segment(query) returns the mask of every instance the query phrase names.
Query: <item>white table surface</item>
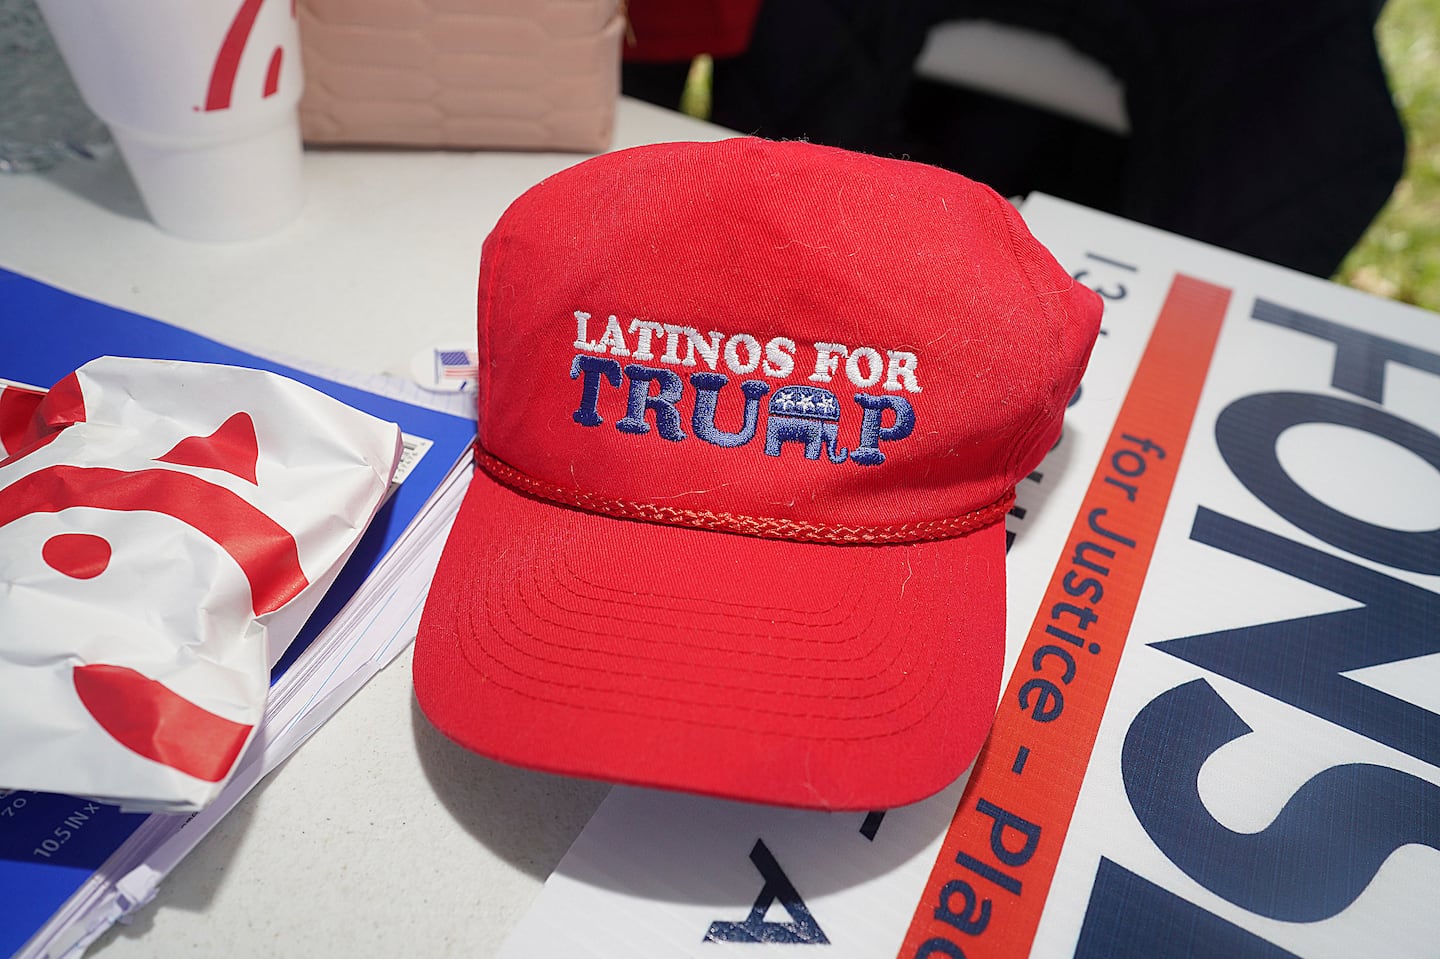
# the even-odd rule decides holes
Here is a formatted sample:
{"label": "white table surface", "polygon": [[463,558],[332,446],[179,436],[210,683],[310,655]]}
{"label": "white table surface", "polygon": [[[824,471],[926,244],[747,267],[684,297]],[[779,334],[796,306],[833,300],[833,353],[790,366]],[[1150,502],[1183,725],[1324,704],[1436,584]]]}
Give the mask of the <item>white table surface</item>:
{"label": "white table surface", "polygon": [[[408,651],[363,690],[287,762],[254,790],[166,880],[153,903],[100,939],[87,954],[105,959],[163,956],[492,956],[607,791],[601,784],[522,771],[467,753],[435,732],[414,704]],[[547,154],[324,150],[305,154],[306,206],[297,221],[267,238],[240,244],[203,244],[172,238],[151,225],[118,154],[96,162],[74,161],[48,173],[0,177],[0,265],[65,289],[229,342],[366,372],[406,372],[410,357],[437,342],[474,342],[476,269],[482,240],[509,202],[543,177],[584,158],[574,154]],[[713,140],[729,132],[637,101],[621,100],[614,148],[668,140]]]}

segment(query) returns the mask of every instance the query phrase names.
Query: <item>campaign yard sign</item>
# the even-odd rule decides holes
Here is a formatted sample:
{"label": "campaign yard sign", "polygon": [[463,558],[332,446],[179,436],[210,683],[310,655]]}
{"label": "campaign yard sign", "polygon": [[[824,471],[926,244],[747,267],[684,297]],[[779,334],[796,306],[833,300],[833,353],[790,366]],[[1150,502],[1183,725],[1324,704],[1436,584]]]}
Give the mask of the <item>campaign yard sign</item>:
{"label": "campaign yard sign", "polygon": [[623,788],[613,790],[508,941],[505,955],[691,956],[968,957],[1321,957],[1433,955],[1440,933],[1434,894],[1440,871],[1440,317],[1038,195],[1022,207],[1031,229],[1076,276],[1108,301],[1103,330],[1059,444],[1022,486],[1009,522],[1007,679],[989,740],[967,777],[924,803],[866,814],[821,814]]}

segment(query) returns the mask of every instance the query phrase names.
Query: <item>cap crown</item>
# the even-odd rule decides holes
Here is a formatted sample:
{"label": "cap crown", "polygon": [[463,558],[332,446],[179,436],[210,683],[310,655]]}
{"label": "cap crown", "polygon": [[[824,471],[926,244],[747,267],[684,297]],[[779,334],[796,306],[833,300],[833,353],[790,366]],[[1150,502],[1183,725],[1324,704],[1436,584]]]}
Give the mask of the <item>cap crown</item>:
{"label": "cap crown", "polygon": [[512,204],[484,244],[479,287],[479,441],[482,451],[515,471],[505,481],[591,509],[685,524],[703,516],[736,518],[738,531],[793,530],[881,530],[880,541],[942,535],[1001,518],[1013,487],[1052,446],[1098,330],[1101,301],[1071,278],[1033,238],[1011,206],[987,187],[937,168],[800,143],[741,138],[710,144],[662,144],[599,156],[546,179]]}

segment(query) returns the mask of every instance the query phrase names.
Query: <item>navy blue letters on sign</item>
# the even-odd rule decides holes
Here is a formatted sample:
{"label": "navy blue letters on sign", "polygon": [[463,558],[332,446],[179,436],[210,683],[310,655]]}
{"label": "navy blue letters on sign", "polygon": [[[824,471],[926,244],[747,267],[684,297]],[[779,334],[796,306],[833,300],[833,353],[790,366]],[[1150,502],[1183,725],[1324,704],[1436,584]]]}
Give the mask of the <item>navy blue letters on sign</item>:
{"label": "navy blue letters on sign", "polygon": [[1193,959],[1299,959],[1293,953],[1272,944],[1102,857],[1073,959],[1155,959],[1168,956],[1182,956]]}
{"label": "navy blue letters on sign", "polygon": [[[1414,394],[1386,390],[1387,375],[1404,366],[1410,386],[1440,376],[1440,354],[1264,300],[1254,301],[1251,319],[1294,333],[1297,351],[1334,358],[1309,393],[1287,388],[1238,397],[1214,421],[1215,444],[1231,473],[1277,522],[1274,532],[1198,505],[1189,539],[1248,569],[1263,568],[1334,594],[1316,603],[1321,610],[1150,643],[1156,649],[1435,767],[1440,765],[1440,714],[1350,677],[1359,670],[1440,653],[1440,595],[1392,573],[1396,571],[1440,575],[1440,530],[1386,527],[1336,509],[1306,489],[1303,476],[1288,473],[1276,447],[1290,427],[1320,422],[1366,433],[1413,453],[1434,471],[1423,489],[1404,494],[1416,506],[1440,498],[1440,436],[1385,400],[1415,403]],[[1197,677],[1158,694],[1136,714],[1124,738],[1120,760],[1123,784],[1135,817],[1168,862],[1206,890],[1255,915],[1292,923],[1324,922],[1369,907],[1363,897],[1391,855],[1408,844],[1440,849],[1440,786],[1378,758],[1368,762],[1336,761],[1294,788],[1270,823],[1254,834],[1234,831],[1212,816],[1199,793],[1199,770],[1214,753],[1245,735],[1273,736],[1276,750],[1290,746],[1259,717],[1282,715],[1286,710],[1253,713],[1256,731],[1220,695],[1228,686]],[[1126,959],[1163,955],[1283,957],[1285,950],[1108,859],[1101,859],[1076,952],[1083,959]],[[1347,464],[1373,484],[1373,496],[1392,495],[1376,463]]]}
{"label": "navy blue letters on sign", "polygon": [[[763,885],[747,918],[742,921],[716,921],[711,924],[705,936],[705,941],[826,945],[829,940],[763,840],[757,839],[749,856],[763,880]],[[764,916],[776,902],[790,915],[791,922],[767,921]]]}
{"label": "navy blue letters on sign", "polygon": [[1254,834],[1234,832],[1213,819],[1198,794],[1199,768],[1219,747],[1252,731],[1205,679],[1197,679],[1165,692],[1145,706],[1130,726],[1123,745],[1121,767],[1127,795],[1140,823],[1163,853],[1181,870],[1219,896],[1259,915],[1290,922],[1316,922],[1339,914],[1364,891],[1388,855],[1407,843],[1422,843],[1440,851],[1440,786],[1386,766],[1358,763],[1338,765],[1318,773],[1296,791],[1270,825]]}
{"label": "navy blue letters on sign", "polygon": [[1382,405],[1386,363],[1396,363],[1440,376],[1440,355],[1409,344],[1402,343],[1258,298],[1252,310],[1252,319],[1287,328],[1332,342],[1336,348],[1331,384],[1334,388]]}
{"label": "navy blue letters on sign", "polygon": [[1357,607],[1154,643],[1154,647],[1430,763],[1440,766],[1440,715],[1342,675],[1351,671],[1440,652],[1440,596],[1395,578],[1203,508],[1197,510],[1190,538],[1287,574],[1360,603]]}
{"label": "navy blue letters on sign", "polygon": [[1281,516],[1310,533],[1350,553],[1396,568],[1440,576],[1440,529],[1417,531],[1388,529],[1359,520],[1325,504],[1301,487],[1281,466],[1276,451],[1280,435],[1295,425],[1321,423],[1350,427],[1384,439],[1421,457],[1437,472],[1435,490],[1440,495],[1440,436],[1383,410],[1339,397],[1290,392],[1278,392],[1245,396],[1228,405],[1215,422],[1216,441],[1234,476]]}

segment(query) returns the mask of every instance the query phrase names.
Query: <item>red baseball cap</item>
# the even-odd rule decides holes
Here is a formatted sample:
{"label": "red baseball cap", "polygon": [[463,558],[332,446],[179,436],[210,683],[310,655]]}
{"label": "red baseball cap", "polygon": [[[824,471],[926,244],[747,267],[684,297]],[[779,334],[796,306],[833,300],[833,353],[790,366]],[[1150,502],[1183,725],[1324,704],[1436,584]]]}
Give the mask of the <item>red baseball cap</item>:
{"label": "red baseball cap", "polygon": [[538,770],[780,805],[839,810],[881,809],[920,800],[954,781],[976,757],[996,710],[1005,648],[1004,520],[1016,487],[1054,444],[1098,331],[1102,301],[1058,266],[1006,201],[984,186],[937,168],[803,143],[745,139],[639,147],[590,159],[545,180],[512,203],[484,244],[479,276],[477,471],[442,555],[415,644],[414,681],[420,708],[445,735],[474,752]]}

